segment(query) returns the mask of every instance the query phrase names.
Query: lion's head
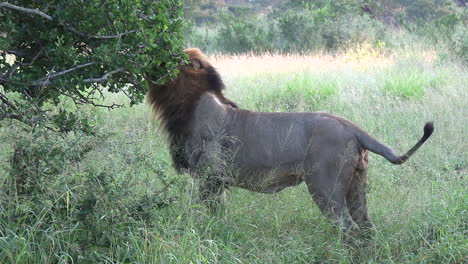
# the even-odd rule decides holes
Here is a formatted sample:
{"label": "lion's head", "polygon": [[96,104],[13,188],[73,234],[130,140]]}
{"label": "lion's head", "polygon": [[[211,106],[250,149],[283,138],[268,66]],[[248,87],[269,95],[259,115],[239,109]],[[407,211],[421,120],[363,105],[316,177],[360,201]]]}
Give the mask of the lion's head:
{"label": "lion's head", "polygon": [[[210,63],[205,55],[198,48],[190,48],[183,51],[189,56],[189,63],[184,65],[179,65],[179,73],[177,77],[163,85],[158,85],[153,82],[150,74],[145,75],[149,85],[149,89],[147,95],[147,100],[162,123],[163,128],[167,132],[171,142],[171,146],[175,147],[182,141],[183,141],[190,132],[189,130],[193,112],[199,99],[204,93],[209,92],[213,94],[224,104],[237,108],[236,104],[228,99],[223,94],[224,84],[219,74],[216,70]],[[182,162],[175,161],[176,164]]]}

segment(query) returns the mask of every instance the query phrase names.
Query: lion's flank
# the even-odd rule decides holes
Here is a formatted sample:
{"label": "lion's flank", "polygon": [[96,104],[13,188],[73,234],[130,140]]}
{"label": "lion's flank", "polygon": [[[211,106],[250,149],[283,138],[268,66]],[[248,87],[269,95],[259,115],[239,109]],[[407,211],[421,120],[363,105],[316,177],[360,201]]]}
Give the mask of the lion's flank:
{"label": "lion's flank", "polygon": [[[225,97],[222,92],[224,88],[224,84],[219,74],[216,70],[209,62],[206,56],[198,49],[191,48],[184,51],[189,57],[189,64],[179,66],[180,72],[175,80],[172,80],[163,85],[157,85],[148,80],[149,88],[147,95],[148,103],[152,105],[154,111],[162,122],[162,126],[169,136],[172,148],[175,148],[185,141],[186,137],[190,134],[190,127],[192,116],[198,101],[203,94],[207,92],[213,93],[222,103],[233,107],[237,107],[237,105]],[[172,149],[172,154],[176,167],[181,168],[186,168],[186,160],[178,160],[177,156],[180,156],[177,150]],[[150,75],[146,74],[146,78],[151,79]]]}

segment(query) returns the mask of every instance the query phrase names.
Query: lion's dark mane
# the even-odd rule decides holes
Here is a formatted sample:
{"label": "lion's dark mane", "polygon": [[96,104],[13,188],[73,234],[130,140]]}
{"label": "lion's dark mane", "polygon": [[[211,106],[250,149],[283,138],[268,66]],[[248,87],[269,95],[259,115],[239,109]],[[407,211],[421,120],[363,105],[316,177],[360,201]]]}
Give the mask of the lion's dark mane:
{"label": "lion's dark mane", "polygon": [[188,169],[188,163],[184,154],[183,147],[186,139],[191,133],[190,129],[194,111],[197,104],[200,98],[204,93],[209,92],[213,93],[224,104],[237,108],[236,104],[225,97],[222,92],[225,87],[220,75],[212,65],[207,60],[203,53],[197,49],[188,49],[184,52],[189,55],[190,64],[179,66],[180,73],[177,78],[163,85],[154,84],[150,75],[146,75],[149,85],[149,90],[147,95],[147,99],[150,104],[162,123],[162,126],[169,136],[171,153],[174,164],[177,170]]}

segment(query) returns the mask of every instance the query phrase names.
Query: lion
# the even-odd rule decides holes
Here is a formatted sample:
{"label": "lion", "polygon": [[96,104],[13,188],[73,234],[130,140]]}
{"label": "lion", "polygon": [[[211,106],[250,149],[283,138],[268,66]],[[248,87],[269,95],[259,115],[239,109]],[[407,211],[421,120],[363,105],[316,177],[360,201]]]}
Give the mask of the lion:
{"label": "lion", "polygon": [[180,73],[177,78],[162,85],[156,84],[150,73],[144,74],[149,86],[147,100],[161,121],[163,129],[167,132],[173,164],[178,171],[190,173],[193,178],[201,181],[200,192],[200,199],[210,204],[221,203],[226,188],[233,186],[264,193],[276,193],[286,188],[305,182],[313,199],[323,213],[344,232],[370,230],[374,228],[368,213],[366,198],[366,184],[369,151],[382,156],[394,164],[402,164],[419,149],[434,131],[433,122],[427,122],[424,127],[424,134],[416,144],[404,155],[396,155],[393,150],[375,139],[354,123],[338,116],[322,112],[257,112],[239,108],[236,104],[223,95],[224,84],[219,74],[199,49],[192,48],[184,50],[190,59],[188,64],[179,66]]}

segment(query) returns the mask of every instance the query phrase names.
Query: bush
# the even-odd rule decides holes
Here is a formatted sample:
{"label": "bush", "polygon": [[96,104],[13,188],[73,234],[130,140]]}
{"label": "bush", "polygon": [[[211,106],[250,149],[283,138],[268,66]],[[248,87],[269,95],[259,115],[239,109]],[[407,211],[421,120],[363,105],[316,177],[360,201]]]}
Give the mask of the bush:
{"label": "bush", "polygon": [[311,50],[319,48],[322,46],[323,40],[321,35],[318,31],[318,25],[315,24],[315,20],[313,16],[310,16],[310,12],[300,12],[289,10],[278,18],[278,24],[280,39],[279,41],[281,49],[293,51],[304,50]]}
{"label": "bush", "polygon": [[[137,229],[158,223],[159,217],[158,211],[176,201],[185,185],[183,177],[178,177],[173,171],[167,159],[157,159],[143,147],[137,146],[128,151],[128,145],[121,144],[117,147],[108,141],[109,135],[89,136],[78,133],[72,133],[65,137],[45,131],[38,131],[29,134],[19,133],[17,129],[10,128],[12,147],[14,154],[9,167],[8,174],[0,177],[4,184],[0,185],[0,234],[2,238],[0,242],[0,262],[45,263],[52,259],[59,260],[66,252],[66,258],[87,263],[95,262],[107,256],[106,250],[114,245],[122,245],[138,235]],[[134,170],[141,167],[141,171]]]}
{"label": "bush", "polygon": [[335,50],[349,45],[367,42],[376,43],[384,37],[382,25],[361,12],[356,3],[346,3],[334,1],[318,1],[312,4],[306,1],[294,4],[287,12],[277,12],[275,16],[277,17],[281,40],[284,40],[286,50],[314,50],[318,49]]}

